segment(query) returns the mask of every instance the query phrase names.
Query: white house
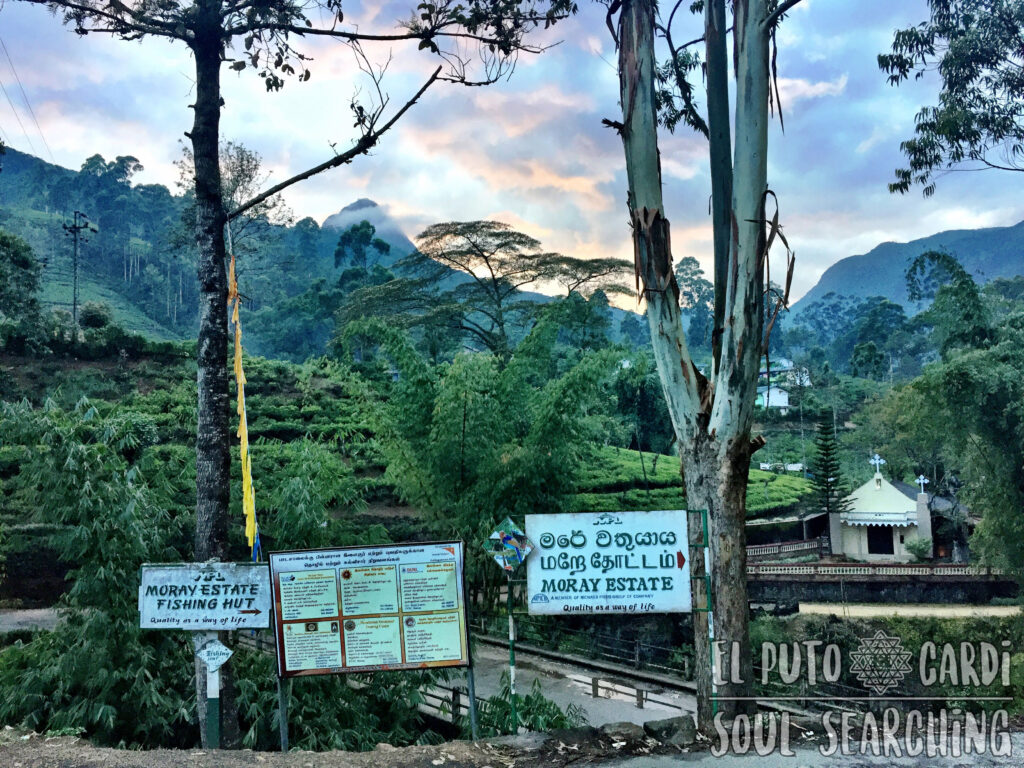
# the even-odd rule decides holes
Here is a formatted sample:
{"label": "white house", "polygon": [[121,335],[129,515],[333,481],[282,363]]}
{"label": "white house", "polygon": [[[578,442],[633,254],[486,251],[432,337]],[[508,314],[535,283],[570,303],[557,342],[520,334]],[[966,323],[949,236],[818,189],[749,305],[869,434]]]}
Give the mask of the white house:
{"label": "white house", "polygon": [[906,547],[907,542],[915,538],[932,539],[931,517],[927,494],[919,493],[915,502],[881,476],[880,467],[885,462],[876,455],[872,462],[877,467],[874,477],[851,494],[849,511],[830,516],[829,527],[833,555],[845,555],[852,559],[873,562],[908,562],[913,559]]}
{"label": "white house", "polygon": [[787,390],[783,389],[775,384],[757,386],[757,393],[756,406],[764,408],[778,408],[784,416],[788,412],[789,404],[789,394]]}

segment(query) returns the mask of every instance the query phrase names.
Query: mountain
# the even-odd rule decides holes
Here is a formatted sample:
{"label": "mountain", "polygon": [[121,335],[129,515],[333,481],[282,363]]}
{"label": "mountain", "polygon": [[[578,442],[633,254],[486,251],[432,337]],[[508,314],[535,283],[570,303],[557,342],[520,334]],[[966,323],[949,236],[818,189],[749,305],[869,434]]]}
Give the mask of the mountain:
{"label": "mountain", "polygon": [[925,307],[910,301],[907,295],[905,272],[912,259],[928,250],[945,251],[955,256],[980,285],[1001,277],[1011,277],[1024,274],[1024,221],[1013,226],[965,230],[950,230],[906,243],[886,242],[877,246],[867,253],[844,258],[827,269],[817,284],[792,306],[789,322],[795,322],[808,306],[831,292],[841,296],[861,299],[873,296],[883,296],[903,306],[908,314],[915,314]]}
{"label": "mountain", "polygon": [[389,266],[416,249],[414,245],[399,225],[389,214],[386,207],[366,198],[361,198],[344,207],[337,213],[326,218],[321,226],[325,229],[337,230],[338,234],[366,219],[376,230],[376,236],[388,243],[391,247],[391,252],[379,260],[385,266]]}

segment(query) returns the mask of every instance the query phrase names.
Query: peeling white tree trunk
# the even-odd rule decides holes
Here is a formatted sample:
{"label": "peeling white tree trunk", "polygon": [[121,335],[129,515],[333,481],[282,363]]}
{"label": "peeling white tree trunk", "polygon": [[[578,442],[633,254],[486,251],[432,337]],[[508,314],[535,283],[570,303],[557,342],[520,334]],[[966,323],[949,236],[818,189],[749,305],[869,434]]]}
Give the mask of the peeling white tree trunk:
{"label": "peeling white tree trunk", "polygon": [[[679,291],[673,275],[668,221],[664,218],[654,98],[654,0],[625,0],[619,20],[621,131],[625,152],[637,273],[643,287],[656,361],[678,442],[689,510],[709,510],[716,645],[722,652],[714,657],[720,710],[725,716],[752,709],[752,703],[739,700],[752,694],[752,668],[748,628],[745,535],[745,497],[752,447],[750,435],[762,343],[762,302],[767,139],[768,39],[766,0],[735,0],[734,64],[737,72],[736,143],[731,182],[732,195],[730,216],[717,216],[716,240],[724,242],[721,226],[729,226],[727,268],[716,272],[716,312],[721,351],[710,381],[696,371],[688,351],[679,313]],[[698,724],[705,731],[712,729],[711,685],[706,615],[694,613]],[[691,574],[703,574],[703,557],[691,550]],[[712,174],[731,172],[720,156],[712,158]],[[695,607],[703,607],[702,582],[694,581]],[[719,119],[709,129],[728,136]],[[708,2],[709,13],[722,11],[722,3]],[[699,524],[691,532],[691,541],[699,541]]]}

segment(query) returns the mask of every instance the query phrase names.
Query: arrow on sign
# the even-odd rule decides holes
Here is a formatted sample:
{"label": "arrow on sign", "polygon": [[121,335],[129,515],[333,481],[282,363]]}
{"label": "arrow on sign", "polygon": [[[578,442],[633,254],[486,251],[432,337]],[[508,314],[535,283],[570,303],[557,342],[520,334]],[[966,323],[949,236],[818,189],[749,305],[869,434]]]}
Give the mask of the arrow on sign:
{"label": "arrow on sign", "polygon": [[252,614],[257,615],[262,612],[258,609],[243,609],[238,612],[241,614]]}
{"label": "arrow on sign", "polygon": [[677,569],[683,569],[686,562],[686,558],[681,551],[677,551]]}

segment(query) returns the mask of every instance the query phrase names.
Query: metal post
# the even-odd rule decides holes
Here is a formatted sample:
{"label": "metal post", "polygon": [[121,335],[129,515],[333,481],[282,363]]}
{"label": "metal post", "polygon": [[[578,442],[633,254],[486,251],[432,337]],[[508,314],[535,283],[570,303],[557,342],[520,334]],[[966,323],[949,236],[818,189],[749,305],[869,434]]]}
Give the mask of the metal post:
{"label": "metal post", "polygon": [[[469,629],[472,625],[471,605],[472,599],[467,599],[464,607],[467,630],[466,634],[468,666],[466,672],[467,685],[469,701],[469,713],[471,736],[474,742],[479,740],[478,723],[478,717],[472,649],[472,634]],[[481,622],[481,631],[484,626]]]}
{"label": "metal post", "polygon": [[469,701],[469,712],[471,735],[474,742],[479,740],[478,723],[478,717],[475,688],[474,674],[472,661],[467,669],[467,681]]}
{"label": "metal post", "polygon": [[207,669],[207,713],[206,711],[208,745],[209,749],[220,749],[220,676],[219,668],[211,672]]}
{"label": "metal post", "polygon": [[712,715],[717,715],[718,711],[717,690],[715,666],[715,642],[712,594],[712,575],[709,518],[706,508],[702,513],[702,520],[704,531],[704,552],[705,578],[708,612],[708,627],[711,673]]}
{"label": "metal post", "polygon": [[515,630],[513,610],[513,585],[511,571],[508,576],[507,605],[509,628],[509,672],[511,716],[511,731],[513,735],[518,733],[518,724],[516,694],[515,647]]}
{"label": "metal post", "polygon": [[281,750],[283,753],[287,753],[289,749],[288,734],[288,698],[290,691],[290,680],[286,681],[277,676],[277,687],[279,711],[279,730]]}

